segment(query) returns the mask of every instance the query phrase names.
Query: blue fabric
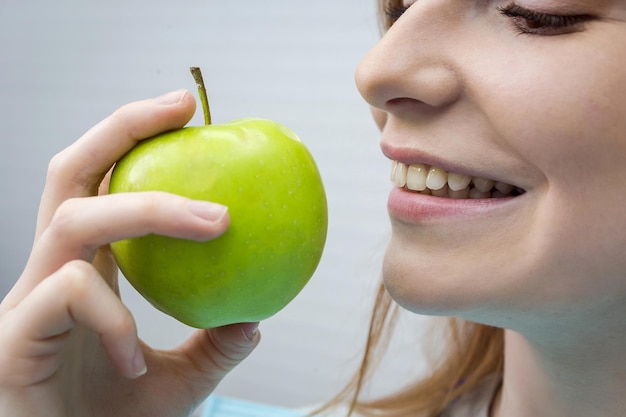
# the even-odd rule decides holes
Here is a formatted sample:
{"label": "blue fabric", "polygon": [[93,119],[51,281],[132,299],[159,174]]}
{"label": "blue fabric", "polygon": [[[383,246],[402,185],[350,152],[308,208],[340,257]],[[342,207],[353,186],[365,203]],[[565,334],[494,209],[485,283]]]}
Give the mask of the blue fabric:
{"label": "blue fabric", "polygon": [[210,396],[205,403],[202,417],[304,417],[305,413],[290,409],[279,407],[226,397],[214,396]]}

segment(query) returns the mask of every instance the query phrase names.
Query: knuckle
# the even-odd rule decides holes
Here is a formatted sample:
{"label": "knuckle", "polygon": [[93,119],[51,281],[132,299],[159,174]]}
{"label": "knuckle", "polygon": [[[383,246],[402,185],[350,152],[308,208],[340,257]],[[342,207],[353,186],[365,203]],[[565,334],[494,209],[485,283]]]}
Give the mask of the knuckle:
{"label": "knuckle", "polygon": [[93,274],[94,270],[93,266],[88,262],[81,260],[72,260],[63,265],[59,272],[62,287],[64,288],[72,294],[72,298],[80,299],[84,299],[91,290],[94,284]]}
{"label": "knuckle", "polygon": [[[79,304],[88,304],[93,308],[93,303],[108,297],[106,293],[111,291],[93,265],[87,261],[81,260],[73,260],[68,262],[60,269],[59,280],[56,284],[66,291],[71,299]],[[106,323],[102,326],[101,331],[105,332],[111,331],[118,335],[126,335],[136,333],[136,327],[134,319],[130,312],[119,303],[107,311]]]}
{"label": "knuckle", "polygon": [[78,164],[79,159],[83,161],[87,160],[93,162],[97,160],[97,156],[84,151],[81,155],[75,153],[75,147],[71,145],[53,156],[48,163],[46,178],[47,185],[67,187],[70,186],[78,186],[93,191],[94,183],[98,182],[99,176],[91,174],[89,170],[81,169],[81,166],[90,166],[90,163],[86,163]]}
{"label": "knuckle", "polygon": [[162,203],[162,199],[159,192],[149,191],[136,196],[139,200],[137,206],[138,213],[146,224],[147,232],[152,232],[154,228],[153,224],[157,218],[159,220],[159,212],[161,211]]}
{"label": "knuckle", "polygon": [[206,356],[211,358],[214,367],[221,371],[225,374],[231,370],[248,356],[251,350],[249,346],[243,346],[233,341],[226,339],[217,337],[214,333],[209,332],[209,337],[206,345],[205,346]]}
{"label": "knuckle", "polygon": [[115,330],[117,334],[129,335],[136,333],[136,326],[133,317],[128,310],[122,309],[115,319],[111,320],[111,324]]}
{"label": "knuckle", "polygon": [[48,229],[57,235],[61,235],[63,238],[67,238],[72,229],[73,221],[79,208],[80,200],[79,198],[70,198],[63,201],[56,209],[50,222]]}
{"label": "knuckle", "polygon": [[129,103],[120,107],[111,114],[108,118],[108,122],[125,137],[135,141],[143,139],[142,135],[139,134],[138,129],[139,129],[132,116],[134,108],[136,107],[136,103]]}
{"label": "knuckle", "polygon": [[[182,198],[178,196],[159,191],[148,191],[137,195],[138,200],[137,209],[141,219],[145,222],[146,232],[151,233],[163,228],[168,229],[167,225],[171,225],[172,221],[176,226],[181,220],[180,215],[181,213],[180,206],[182,202]],[[178,213],[175,217],[173,213]]]}
{"label": "knuckle", "polygon": [[158,191],[148,191],[141,194],[140,203],[139,207],[143,214],[149,214],[153,213],[158,210],[161,206],[163,202],[163,193]]}
{"label": "knuckle", "polygon": [[97,273],[91,264],[88,262],[76,259],[66,263],[58,270],[56,274],[43,282],[44,285],[49,285],[48,290],[64,294],[69,298],[75,300],[84,300],[88,298],[97,283],[94,277]]}
{"label": "knuckle", "polygon": [[67,160],[67,154],[65,150],[53,155],[48,164],[47,171],[47,180],[54,180],[59,178],[63,178],[66,174]]}

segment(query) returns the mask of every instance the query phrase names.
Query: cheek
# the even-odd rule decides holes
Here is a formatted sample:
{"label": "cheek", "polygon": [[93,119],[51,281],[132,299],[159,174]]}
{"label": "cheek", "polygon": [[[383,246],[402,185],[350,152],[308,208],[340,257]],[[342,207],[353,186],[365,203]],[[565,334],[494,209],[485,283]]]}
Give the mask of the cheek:
{"label": "cheek", "polygon": [[509,116],[500,120],[500,128],[506,141],[530,164],[543,173],[546,181],[533,190],[538,196],[533,223],[540,234],[536,244],[543,256],[538,264],[539,274],[548,278],[542,289],[546,300],[565,299],[569,301],[591,302],[616,292],[626,292],[626,281],[623,277],[626,266],[626,217],[623,212],[626,206],[626,111],[626,70],[591,61],[590,66],[579,65],[567,73],[550,76],[554,71],[539,75],[530,73],[524,84],[531,87],[508,90],[512,96]]}
{"label": "cheek", "polygon": [[[543,174],[546,183],[538,184],[538,191],[544,193],[545,204],[552,203],[556,218],[563,218],[565,213],[574,221],[578,221],[580,225],[621,224],[626,200],[626,120],[626,77],[612,77],[606,73],[603,82],[601,75],[594,79],[582,74],[572,74],[572,82],[568,84],[551,83],[552,89],[545,88],[544,94],[537,92],[531,95],[531,100],[539,102],[541,107],[527,102],[521,117],[511,117],[502,127],[510,146],[531,165]],[[586,80],[577,84],[575,80]]]}
{"label": "cheek", "polygon": [[626,31],[619,28],[599,30],[597,34],[585,34],[580,37],[525,40],[495,42],[491,45],[490,56],[480,55],[471,57],[474,71],[467,74],[472,95],[498,132],[502,141],[512,150],[551,179],[565,181],[570,178],[577,183],[589,179],[588,172],[600,165],[621,170],[620,162],[626,153],[626,71],[623,64],[626,60]]}
{"label": "cheek", "polygon": [[580,38],[542,39],[532,42],[520,41],[513,54],[500,50],[491,51],[493,56],[508,58],[473,60],[479,70],[468,74],[472,95],[491,123],[502,146],[508,149],[545,178],[545,183],[537,184],[538,190],[554,200],[555,210],[565,210],[569,205],[576,209],[571,215],[585,216],[588,222],[602,221],[603,213],[616,215],[623,209],[625,201],[621,196],[626,188],[626,77],[626,35],[623,31],[607,29],[599,34],[586,34]]}

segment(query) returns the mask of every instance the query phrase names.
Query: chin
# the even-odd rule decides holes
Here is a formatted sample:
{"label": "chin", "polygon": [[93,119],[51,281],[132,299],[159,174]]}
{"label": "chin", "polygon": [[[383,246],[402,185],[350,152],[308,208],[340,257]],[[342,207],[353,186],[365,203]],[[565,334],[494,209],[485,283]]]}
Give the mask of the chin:
{"label": "chin", "polygon": [[519,279],[513,269],[505,270],[504,261],[500,261],[497,257],[481,256],[482,251],[478,250],[451,248],[447,250],[421,247],[417,244],[409,245],[401,239],[392,238],[387,248],[383,264],[383,282],[390,296],[403,308],[417,314],[432,316],[453,316],[494,326],[503,327],[511,325],[509,318],[526,308],[524,303],[533,297],[519,297],[526,291],[524,279]]}
{"label": "chin", "polygon": [[408,250],[402,245],[397,245],[391,242],[387,249],[383,264],[383,282],[391,297],[402,307],[412,312],[425,315],[444,316],[455,315],[472,304],[469,300],[476,297],[476,293],[470,297],[471,286],[466,287],[467,277],[463,276],[455,276],[432,257],[414,250]]}

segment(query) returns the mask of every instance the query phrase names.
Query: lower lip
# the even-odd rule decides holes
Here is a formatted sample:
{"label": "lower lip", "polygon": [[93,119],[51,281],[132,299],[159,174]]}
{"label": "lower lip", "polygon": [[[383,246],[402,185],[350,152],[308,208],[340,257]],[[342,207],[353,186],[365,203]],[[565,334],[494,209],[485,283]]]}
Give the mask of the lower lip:
{"label": "lower lip", "polygon": [[476,199],[457,199],[437,197],[408,191],[403,188],[395,187],[391,192],[388,199],[388,212],[392,218],[411,223],[418,223],[430,220],[447,219],[465,219],[496,214],[497,212],[511,208],[515,200],[519,200],[521,196],[498,198]]}

